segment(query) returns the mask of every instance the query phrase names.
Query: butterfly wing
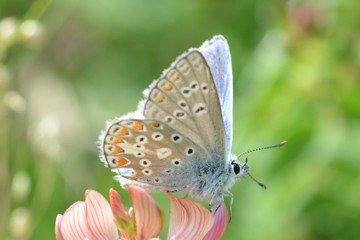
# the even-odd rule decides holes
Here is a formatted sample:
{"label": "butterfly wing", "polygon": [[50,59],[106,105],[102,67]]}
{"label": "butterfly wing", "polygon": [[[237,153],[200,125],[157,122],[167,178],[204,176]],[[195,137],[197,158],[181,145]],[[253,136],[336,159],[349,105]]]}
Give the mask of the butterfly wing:
{"label": "butterfly wing", "polygon": [[[225,147],[227,139],[223,117],[226,113],[221,111],[221,97],[217,93],[217,86],[213,76],[219,77],[223,74],[216,71],[223,71],[221,64],[221,56],[216,56],[219,54],[217,45],[224,47],[223,39],[218,37],[209,42],[207,42],[199,49],[192,49],[178,58],[169,69],[165,70],[160,79],[154,82],[146,93],[147,99],[144,106],[144,115],[146,119],[155,119],[168,124],[177,131],[183,133],[199,145],[210,155],[216,152],[221,154],[225,157]],[[222,86],[221,90],[225,91],[230,89]],[[211,69],[210,62],[216,69]],[[231,133],[228,138],[231,140]],[[213,53],[209,52],[216,51]]]}
{"label": "butterfly wing", "polygon": [[212,40],[205,42],[199,49],[204,56],[211,70],[212,75],[217,91],[221,107],[222,116],[225,128],[226,140],[227,156],[230,156],[232,145],[232,140],[233,128],[232,124],[233,120],[233,82],[232,73],[231,58],[230,54],[229,47],[226,40],[223,36],[215,36]]}
{"label": "butterfly wing", "polygon": [[121,120],[111,125],[106,132],[103,142],[103,152],[106,162],[110,168],[114,168],[119,174],[119,180],[124,188],[131,184],[145,187],[148,189],[164,189],[168,191],[178,191],[182,190],[191,183],[194,174],[196,170],[191,161],[201,161],[206,154],[201,148],[187,137],[177,132],[166,124],[160,122],[155,120],[147,120],[130,119],[126,120]]}
{"label": "butterfly wing", "polygon": [[[153,82],[145,92],[145,100],[140,103],[137,112],[120,118],[110,124],[105,132],[100,138],[101,143],[100,154],[102,160],[110,167],[118,171],[121,184],[125,187],[131,184],[140,185],[149,189],[162,189],[170,191],[176,191],[188,188],[195,188],[196,182],[203,173],[213,173],[217,170],[224,173],[225,163],[231,143],[231,133],[225,132],[224,118],[231,128],[232,102],[231,93],[225,93],[233,88],[223,85],[232,84],[232,78],[228,74],[230,63],[228,50],[226,42],[222,37],[215,37],[214,39],[203,44],[202,48],[192,49],[182,55],[163,73],[159,79]],[[175,142],[174,135],[183,140],[179,143]],[[149,141],[143,144],[139,142],[142,137]],[[161,127],[157,130],[151,123],[156,123]],[[199,196],[201,189],[191,191]],[[226,106],[228,113],[222,110],[222,105]],[[157,134],[161,135],[161,140],[155,139]]]}

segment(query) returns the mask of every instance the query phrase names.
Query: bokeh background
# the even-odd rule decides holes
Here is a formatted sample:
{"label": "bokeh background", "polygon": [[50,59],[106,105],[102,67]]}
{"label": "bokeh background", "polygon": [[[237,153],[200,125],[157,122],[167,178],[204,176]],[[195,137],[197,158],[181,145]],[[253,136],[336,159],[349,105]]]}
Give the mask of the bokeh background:
{"label": "bokeh background", "polygon": [[[269,189],[263,190],[248,178],[236,184],[232,189],[235,201],[232,220],[223,239],[360,239],[360,11],[358,0],[286,1],[255,0],[251,1],[185,1],[106,0],[102,1],[1,0],[0,6],[0,239],[54,239],[54,224],[57,213],[63,213],[71,203],[84,199],[85,189],[94,189],[106,196],[110,187],[119,190],[128,205],[129,197],[112,178],[113,174],[98,161],[96,140],[107,120],[136,109],[137,102],[142,99],[142,92],[177,56],[191,47],[196,47],[214,35],[221,34],[227,38],[231,50],[234,81],[234,135],[233,152],[238,154],[255,147],[270,145],[287,139],[288,144],[280,149],[252,153],[249,157],[251,172],[257,179],[267,184]],[[168,201],[163,193],[153,194],[167,213]]]}

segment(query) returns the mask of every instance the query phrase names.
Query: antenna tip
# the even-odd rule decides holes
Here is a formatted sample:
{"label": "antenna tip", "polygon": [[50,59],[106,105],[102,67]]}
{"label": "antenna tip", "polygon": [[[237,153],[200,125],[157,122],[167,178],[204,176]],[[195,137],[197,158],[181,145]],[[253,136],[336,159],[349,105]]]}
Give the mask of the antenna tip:
{"label": "antenna tip", "polygon": [[283,141],[279,143],[278,146],[279,147],[280,147],[286,144],[287,142],[288,141]]}
{"label": "antenna tip", "polygon": [[262,183],[258,183],[260,187],[262,187],[265,191],[267,188],[267,186],[266,185]]}

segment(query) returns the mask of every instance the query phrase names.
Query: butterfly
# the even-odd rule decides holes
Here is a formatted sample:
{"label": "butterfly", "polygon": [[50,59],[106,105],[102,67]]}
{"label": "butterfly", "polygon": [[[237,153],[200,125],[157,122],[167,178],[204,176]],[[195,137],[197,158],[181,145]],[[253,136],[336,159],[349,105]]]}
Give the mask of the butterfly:
{"label": "butterfly", "polygon": [[137,111],[108,122],[106,129],[99,137],[100,147],[100,157],[106,166],[114,170],[117,174],[116,178],[124,189],[134,184],[150,191],[155,190],[161,190],[171,192],[183,191],[199,200],[206,200],[211,204],[227,195],[231,197],[231,204],[233,198],[229,189],[235,181],[244,177],[248,172],[247,160],[243,165],[237,161],[237,157],[231,153],[232,144],[233,90],[233,84],[230,52],[226,39],[222,36],[214,36],[211,40],[203,43],[201,47],[190,49],[175,60],[168,69],[164,71],[159,79],[154,81],[144,92],[145,99],[139,103]]}

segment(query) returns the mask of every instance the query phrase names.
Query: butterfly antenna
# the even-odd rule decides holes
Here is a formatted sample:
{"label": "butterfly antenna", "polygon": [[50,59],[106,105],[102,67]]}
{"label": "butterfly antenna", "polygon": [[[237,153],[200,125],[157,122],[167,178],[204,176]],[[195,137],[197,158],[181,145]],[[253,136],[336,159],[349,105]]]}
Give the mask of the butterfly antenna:
{"label": "butterfly antenna", "polygon": [[[236,157],[240,158],[238,157],[248,154],[252,152],[268,149],[276,148],[284,146],[287,142],[285,141],[283,141],[278,144],[271,146],[263,147],[252,149],[242,153]],[[264,184],[260,182],[256,179],[247,171],[248,172],[246,172],[249,177],[261,187],[264,189],[267,189],[267,186]],[[247,157],[244,165],[247,165],[248,159]]]}
{"label": "butterfly antenna", "polygon": [[239,158],[241,156],[248,154],[252,152],[263,150],[269,149],[276,148],[284,146],[287,142],[285,141],[283,141],[278,144],[271,146],[262,147],[249,150],[245,152],[244,152],[237,156]]}
{"label": "butterfly antenna", "polygon": [[[261,187],[264,189],[267,189],[267,186],[264,184],[260,182],[252,176],[249,172],[250,171],[246,171],[247,175],[255,182]],[[248,159],[247,157],[245,160],[244,166],[246,166],[247,168]]]}

